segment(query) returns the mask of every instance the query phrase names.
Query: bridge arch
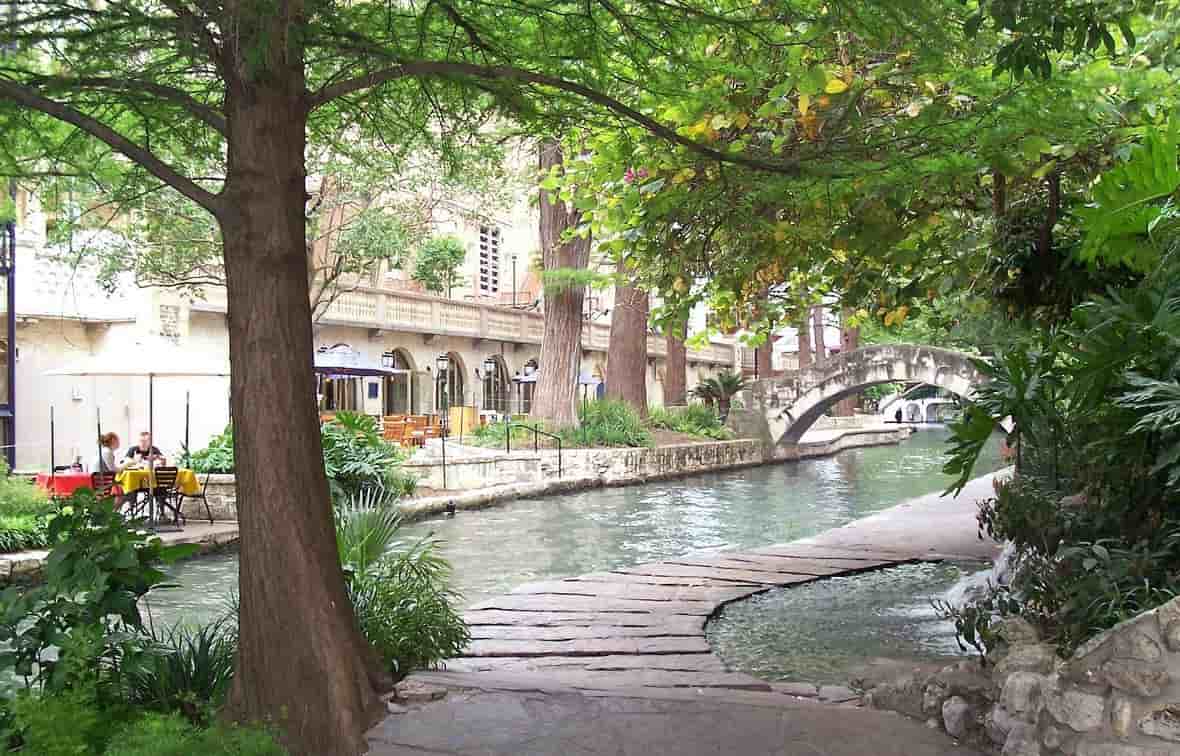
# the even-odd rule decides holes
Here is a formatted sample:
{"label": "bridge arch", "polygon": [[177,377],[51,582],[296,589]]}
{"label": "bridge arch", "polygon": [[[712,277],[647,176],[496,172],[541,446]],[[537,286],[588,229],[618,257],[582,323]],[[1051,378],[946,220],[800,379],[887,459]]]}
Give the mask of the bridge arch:
{"label": "bridge arch", "polygon": [[782,378],[757,381],[752,389],[754,402],[765,411],[772,437],[780,444],[797,442],[806,430],[834,404],[869,387],[886,383],[916,382],[936,386],[968,399],[974,389],[987,380],[971,361],[973,355],[941,348],[901,344],[865,347],[836,355],[817,366],[794,372]]}

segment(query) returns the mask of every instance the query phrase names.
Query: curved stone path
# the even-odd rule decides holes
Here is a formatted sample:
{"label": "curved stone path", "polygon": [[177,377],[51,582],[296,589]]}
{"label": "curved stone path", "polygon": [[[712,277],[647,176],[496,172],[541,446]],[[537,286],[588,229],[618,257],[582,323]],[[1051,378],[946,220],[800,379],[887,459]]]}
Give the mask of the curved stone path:
{"label": "curved stone path", "polygon": [[[957,498],[921,497],[806,540],[737,552],[702,553],[565,579],[534,582],[472,606],[464,615],[474,639],[462,657],[446,661],[445,670],[415,673],[406,682],[448,697],[433,702],[431,693],[407,704],[420,707],[410,716],[402,704],[369,734],[373,754],[466,753],[508,754],[574,752],[598,754],[635,753],[755,753],[828,756],[923,756],[973,754],[918,723],[886,712],[825,706],[796,698],[805,686],[772,683],[728,669],[710,648],[703,633],[707,620],[723,605],[769,589],[917,561],[994,557],[997,546],[976,537],[975,502],[991,494],[992,475],[975,480]],[[836,703],[855,697],[844,688],[819,689],[819,698]],[[639,715],[650,726],[645,731],[628,724]]]}
{"label": "curved stone path", "polygon": [[506,594],[477,604],[464,614],[474,640],[461,658],[446,662],[448,671],[516,673],[543,672],[549,680],[577,689],[630,688],[720,688],[771,691],[771,684],[745,674],[728,671],[704,638],[706,621],[723,605],[774,587],[791,585],[914,561],[920,554],[839,548],[810,544],[795,544],[746,551],[689,556],[564,579],[525,584]]}

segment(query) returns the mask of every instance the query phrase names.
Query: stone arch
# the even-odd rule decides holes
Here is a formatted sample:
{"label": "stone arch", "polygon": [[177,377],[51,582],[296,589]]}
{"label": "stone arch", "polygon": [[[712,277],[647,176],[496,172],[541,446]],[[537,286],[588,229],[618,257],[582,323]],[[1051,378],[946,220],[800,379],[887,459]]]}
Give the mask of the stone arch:
{"label": "stone arch", "polygon": [[[509,411],[511,402],[512,385],[504,356],[497,354],[493,354],[485,357],[479,369],[481,382],[481,405],[483,409],[503,413]],[[488,374],[483,367],[489,360],[495,365],[494,369]]]}
{"label": "stone arch", "polygon": [[[887,383],[920,383],[932,385],[968,399],[974,388],[986,380],[971,361],[972,355],[939,348],[897,344],[865,347],[836,355],[818,366],[796,372],[784,378],[758,382],[753,392],[765,410],[772,434],[781,443],[795,443],[812,424],[836,403],[869,387]],[[910,418],[907,404],[905,418]]]}
{"label": "stone arch", "polygon": [[444,406],[458,406],[466,403],[465,382],[467,368],[460,354],[454,351],[450,351],[446,353],[450,361],[450,366],[445,377],[445,386],[436,374],[435,379],[435,411],[442,411]]}
{"label": "stone arch", "polygon": [[383,382],[383,412],[387,415],[404,415],[416,412],[421,403],[421,388],[414,375],[417,370],[412,354],[406,348],[396,347],[382,355],[386,358],[392,358],[390,367],[397,372],[393,375],[387,375]]}

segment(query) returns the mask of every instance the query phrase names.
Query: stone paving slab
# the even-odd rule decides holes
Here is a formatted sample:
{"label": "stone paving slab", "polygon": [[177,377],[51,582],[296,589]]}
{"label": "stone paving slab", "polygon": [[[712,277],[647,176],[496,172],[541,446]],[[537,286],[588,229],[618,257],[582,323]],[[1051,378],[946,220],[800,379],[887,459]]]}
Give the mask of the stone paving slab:
{"label": "stone paving slab", "polygon": [[[589,671],[650,670],[724,672],[728,671],[720,659],[710,652],[701,653],[645,655],[641,654],[629,654],[609,655],[591,658],[558,656],[538,657],[489,657],[453,659],[447,661],[445,672],[464,672],[537,673],[562,668],[579,669]],[[815,695],[814,685],[811,695]]]}
{"label": "stone paving slab", "polygon": [[707,586],[668,586],[637,584],[626,582],[609,582],[568,580],[564,581],[545,581],[521,585],[511,591],[513,595],[535,594],[540,595],[590,596],[660,601],[699,601],[726,602],[749,594],[752,588]]}
{"label": "stone paving slab", "polygon": [[496,625],[468,625],[473,639],[502,640],[525,640],[548,641],[623,637],[627,638],[681,636],[698,636],[701,622],[693,621],[679,625],[672,624],[644,626],[612,626],[608,625],[574,626]]}
{"label": "stone paving slab", "polygon": [[793,579],[782,573],[733,569],[722,570],[713,566],[697,564],[665,563],[640,565],[619,570],[622,574],[633,575],[683,577],[711,577],[716,580],[728,581],[734,584],[753,584],[763,587],[811,581],[816,577],[812,575],[795,575]]}
{"label": "stone paving slab", "polygon": [[694,636],[628,637],[612,637],[561,641],[529,640],[473,640],[465,651],[464,656],[508,656],[517,657],[540,656],[600,656],[610,654],[668,654],[707,653],[711,650],[703,635]]}
{"label": "stone paving slab", "polygon": [[[539,689],[526,682],[521,687],[492,690],[475,688],[455,689],[442,700],[422,704],[387,718],[369,733],[370,756],[420,756],[446,754],[453,756],[770,756],[979,756],[975,750],[956,746],[939,733],[890,712],[859,710],[813,703],[766,692],[711,689],[706,691],[650,687],[609,692],[581,691],[549,686]],[[451,686],[478,675],[451,676]]]}
{"label": "stone paving slab", "polygon": [[737,587],[746,586],[752,589],[758,589],[762,584],[754,582],[745,582],[729,579],[720,579],[687,575],[665,575],[633,574],[620,571],[612,572],[589,573],[575,578],[566,578],[572,582],[601,582],[615,584],[627,583],[631,584],[683,586],[724,587]]}
{"label": "stone paving slab", "polygon": [[463,616],[468,624],[488,625],[558,627],[573,626],[662,627],[675,627],[688,626],[700,629],[705,622],[702,616],[680,615],[667,616],[645,612],[541,612],[489,609],[465,612]]}
{"label": "stone paving slab", "polygon": [[582,612],[599,613],[603,612],[681,614],[709,616],[717,606],[716,602],[704,601],[677,601],[608,598],[589,596],[541,595],[521,595],[507,594],[472,605],[471,610],[496,609],[523,612]]}

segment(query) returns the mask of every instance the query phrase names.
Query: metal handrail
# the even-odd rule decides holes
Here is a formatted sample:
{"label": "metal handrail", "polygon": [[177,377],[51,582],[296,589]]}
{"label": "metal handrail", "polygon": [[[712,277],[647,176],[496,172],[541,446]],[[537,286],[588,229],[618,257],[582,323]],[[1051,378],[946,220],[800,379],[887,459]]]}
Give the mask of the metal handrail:
{"label": "metal handrail", "polygon": [[539,452],[539,436],[545,436],[553,439],[557,442],[558,460],[558,474],[559,478],[563,477],[563,449],[562,440],[559,435],[542,430],[539,425],[533,426],[522,423],[514,423],[510,421],[505,423],[506,427],[505,442],[506,440],[506,453],[511,455],[511,432],[514,427],[518,427],[523,428],[532,432],[534,436],[534,452]]}

